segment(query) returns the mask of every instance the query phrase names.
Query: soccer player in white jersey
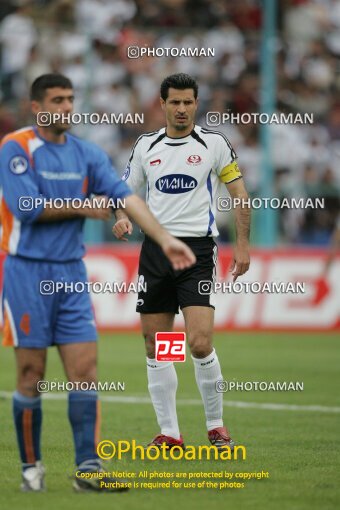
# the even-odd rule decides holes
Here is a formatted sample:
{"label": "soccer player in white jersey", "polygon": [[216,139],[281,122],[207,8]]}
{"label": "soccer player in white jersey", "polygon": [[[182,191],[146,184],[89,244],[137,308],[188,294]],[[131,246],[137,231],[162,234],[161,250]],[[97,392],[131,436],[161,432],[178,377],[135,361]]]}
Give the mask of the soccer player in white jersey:
{"label": "soccer player in white jersey", "polygon": [[[190,348],[198,387],[203,401],[209,442],[219,448],[233,447],[233,442],[222,418],[223,407],[222,394],[216,391],[216,382],[223,380],[219,360],[212,344],[214,316],[213,295],[201,295],[199,291],[200,281],[207,280],[214,282],[217,257],[217,247],[213,239],[218,235],[215,219],[218,187],[224,182],[232,198],[248,199],[242,176],[236,162],[236,155],[228,139],[222,133],[205,129],[193,123],[198,104],[198,86],[194,79],[188,75],[182,73],[168,76],[162,83],[160,103],[166,117],[166,127],[154,132],[141,135],[135,143],[123,178],[135,192],[146,184],[148,206],[158,220],[169,232],[189,245],[195,254],[198,262],[189,269],[174,271],[156,244],[146,236],[141,251],[138,276],[146,283],[147,292],[139,293],[137,304],[146,346],[148,387],[161,432],[149,443],[160,447],[164,443],[170,448],[176,445],[184,447],[183,439],[180,433],[176,409],[177,374],[173,362],[159,362],[155,360],[155,333],[172,331],[175,315],[181,307],[184,318],[187,340]],[[234,259],[231,270],[234,280],[249,269],[249,246],[250,210],[246,207],[236,207],[235,212],[237,238],[234,250]],[[132,226],[124,211],[120,210],[116,212],[117,221],[112,230],[118,239],[126,239],[125,235],[132,233]]]}

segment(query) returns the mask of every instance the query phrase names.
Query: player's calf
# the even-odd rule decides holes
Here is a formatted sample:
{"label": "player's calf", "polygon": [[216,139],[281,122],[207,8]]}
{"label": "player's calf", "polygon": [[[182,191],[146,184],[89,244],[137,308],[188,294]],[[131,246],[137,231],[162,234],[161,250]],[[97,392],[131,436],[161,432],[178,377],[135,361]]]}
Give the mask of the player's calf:
{"label": "player's calf", "polygon": [[152,334],[147,333],[143,334],[145,342],[145,346],[147,358],[152,359],[156,358],[155,357],[155,334]]}

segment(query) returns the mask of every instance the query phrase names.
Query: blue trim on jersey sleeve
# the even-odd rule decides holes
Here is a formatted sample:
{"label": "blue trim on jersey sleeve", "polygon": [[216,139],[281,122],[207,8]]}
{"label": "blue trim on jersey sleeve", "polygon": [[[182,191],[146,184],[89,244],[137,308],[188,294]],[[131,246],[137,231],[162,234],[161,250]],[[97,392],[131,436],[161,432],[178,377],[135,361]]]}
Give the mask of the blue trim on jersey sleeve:
{"label": "blue trim on jersey sleeve", "polygon": [[121,181],[120,181],[115,185],[112,196],[115,200],[125,198],[133,194],[131,190],[125,182]]}
{"label": "blue trim on jersey sleeve", "polygon": [[[212,228],[211,228],[215,220],[215,219],[214,215],[210,206],[209,207],[209,221],[207,234],[208,236],[212,234]],[[212,169],[209,173],[206,184],[210,195],[210,204],[212,204],[213,197],[212,194],[212,190],[211,175]]]}
{"label": "blue trim on jersey sleeve", "polygon": [[122,180],[113,166],[107,154],[100,148],[93,144],[87,144],[86,146],[89,153],[89,193],[93,193],[97,195],[104,195],[115,200],[124,198],[132,194],[132,192],[128,185]]}

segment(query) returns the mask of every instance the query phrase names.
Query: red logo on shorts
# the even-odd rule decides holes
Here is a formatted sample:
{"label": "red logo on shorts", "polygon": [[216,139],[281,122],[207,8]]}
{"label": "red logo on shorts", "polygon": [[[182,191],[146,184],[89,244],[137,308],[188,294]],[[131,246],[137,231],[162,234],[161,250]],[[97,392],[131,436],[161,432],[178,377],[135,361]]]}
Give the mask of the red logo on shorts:
{"label": "red logo on shorts", "polygon": [[162,361],[167,362],[169,361],[184,362],[186,354],[185,351],[185,342],[186,336],[184,332],[157,332],[155,337],[156,355],[156,361]]}
{"label": "red logo on shorts", "polygon": [[27,337],[30,333],[30,316],[28,313],[24,313],[22,317],[20,322],[20,326],[19,326],[21,330]]}
{"label": "red logo on shorts", "polygon": [[198,155],[190,155],[187,160],[187,164],[196,165],[200,164],[202,160],[202,158]]}

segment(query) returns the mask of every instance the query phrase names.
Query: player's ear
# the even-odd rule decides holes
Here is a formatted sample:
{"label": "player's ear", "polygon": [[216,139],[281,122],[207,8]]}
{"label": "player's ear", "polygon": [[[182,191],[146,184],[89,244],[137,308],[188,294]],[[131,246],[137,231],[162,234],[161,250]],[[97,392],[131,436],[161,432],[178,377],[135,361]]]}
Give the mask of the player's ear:
{"label": "player's ear", "polygon": [[160,98],[160,104],[163,111],[165,110],[165,104],[166,104],[163,98],[161,96]]}
{"label": "player's ear", "polygon": [[40,102],[39,102],[35,100],[31,101],[31,110],[34,115],[37,115],[41,110],[41,106]]}

